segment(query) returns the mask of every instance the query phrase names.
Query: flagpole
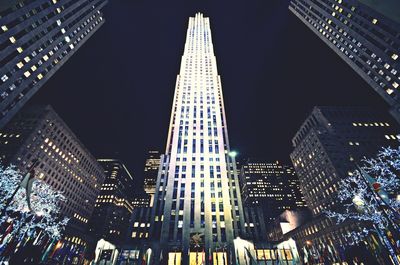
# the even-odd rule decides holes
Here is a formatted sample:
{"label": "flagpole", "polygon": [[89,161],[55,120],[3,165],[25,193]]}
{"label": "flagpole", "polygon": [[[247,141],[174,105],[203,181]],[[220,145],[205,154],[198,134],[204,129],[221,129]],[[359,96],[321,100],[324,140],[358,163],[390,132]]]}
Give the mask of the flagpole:
{"label": "flagpole", "polygon": [[[395,217],[396,217],[397,211],[385,201],[379,193],[374,191],[370,185],[369,181],[365,178],[364,174],[365,170],[363,170],[357,163],[356,165],[360,174],[364,181],[367,185],[369,190],[374,194],[378,195],[378,196],[381,200],[389,209],[395,213]],[[390,220],[387,215],[386,217]],[[386,215],[386,213],[384,214]]]}
{"label": "flagpole", "polygon": [[[382,209],[380,203],[374,195],[377,193],[382,202],[383,201],[384,201],[378,193],[373,190],[368,181],[365,177],[364,174],[364,170],[361,168],[356,164],[356,165],[361,176],[366,185],[368,190],[372,193],[373,200],[376,202],[378,207],[388,221],[389,225],[391,224],[391,225],[394,229],[395,234],[397,232],[395,227],[393,227],[391,220],[385,211],[385,209]],[[374,224],[375,225],[373,225],[379,236],[383,241],[383,244],[387,247],[391,257],[393,261],[396,265],[400,265],[400,263],[395,251],[392,246],[389,240],[388,239],[386,234],[381,232],[379,227]]]}

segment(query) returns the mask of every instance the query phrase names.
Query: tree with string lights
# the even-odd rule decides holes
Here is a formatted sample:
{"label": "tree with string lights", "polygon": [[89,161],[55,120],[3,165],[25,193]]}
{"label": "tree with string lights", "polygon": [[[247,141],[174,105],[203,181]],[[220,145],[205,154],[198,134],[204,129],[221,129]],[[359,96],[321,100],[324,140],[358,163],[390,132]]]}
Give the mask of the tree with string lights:
{"label": "tree with string lights", "polygon": [[4,258],[11,257],[14,253],[28,245],[37,245],[52,242],[60,238],[69,218],[61,217],[60,212],[60,203],[66,201],[65,196],[59,191],[55,191],[51,186],[39,179],[35,179],[35,171],[32,169],[26,176],[22,176],[20,172],[13,166],[4,167],[0,164],[0,210],[2,214],[0,217],[1,230],[0,241],[0,255]]}
{"label": "tree with string lights", "polygon": [[361,223],[370,224],[357,231],[352,231],[347,234],[350,244],[358,244],[365,240],[367,236],[373,233],[377,234],[382,244],[389,252],[395,265],[400,263],[397,257],[399,253],[399,224],[400,200],[398,194],[400,190],[400,147],[396,149],[388,147],[380,150],[376,157],[362,160],[363,166],[358,168],[347,177],[340,182],[337,195],[338,200],[341,204],[340,210],[331,210],[325,211],[326,215],[340,223],[351,220]]}

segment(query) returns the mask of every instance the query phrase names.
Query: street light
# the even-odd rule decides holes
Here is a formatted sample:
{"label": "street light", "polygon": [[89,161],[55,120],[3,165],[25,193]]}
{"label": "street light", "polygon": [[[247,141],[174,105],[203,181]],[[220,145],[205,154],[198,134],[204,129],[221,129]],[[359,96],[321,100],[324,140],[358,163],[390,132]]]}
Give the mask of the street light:
{"label": "street light", "polygon": [[238,152],[233,150],[234,151],[230,151],[228,154],[228,156],[233,157],[231,158],[235,158],[238,154]]}

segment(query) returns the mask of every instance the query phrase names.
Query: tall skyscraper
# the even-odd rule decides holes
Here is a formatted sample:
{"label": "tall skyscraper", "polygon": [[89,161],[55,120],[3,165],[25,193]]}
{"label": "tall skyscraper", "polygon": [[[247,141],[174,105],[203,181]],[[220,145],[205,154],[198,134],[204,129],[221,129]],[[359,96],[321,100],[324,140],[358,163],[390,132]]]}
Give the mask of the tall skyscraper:
{"label": "tall skyscraper", "polygon": [[39,89],[79,48],[104,22],[103,15],[100,11],[108,0],[23,0],[19,1],[7,0],[5,2],[1,1],[0,10],[0,110],[0,129],[4,126],[19,110]]}
{"label": "tall skyscraper", "polygon": [[[181,62],[180,72],[177,77],[165,155],[161,156],[161,164],[156,186],[156,191],[151,220],[151,239],[159,238],[155,244],[159,249],[155,251],[156,260],[162,248],[164,257],[170,252],[178,259],[182,258],[183,264],[188,264],[188,258],[194,261],[202,258],[199,252],[203,249],[208,257],[221,260],[227,257],[227,246],[233,248],[233,240],[244,232],[243,227],[244,219],[235,159],[228,155],[230,151],[220,75],[218,75],[216,59],[213,48],[209,18],[205,17],[200,12],[193,17],[189,18],[185,47]],[[222,246],[226,246],[223,251]]]}
{"label": "tall skyscraper", "polygon": [[396,0],[375,1],[371,0],[291,0],[289,9],[315,33],[347,63],[392,107],[391,112],[398,122],[400,122],[400,93],[399,89],[400,83],[400,2]]}
{"label": "tall skyscraper", "polygon": [[161,152],[152,150],[148,152],[148,155],[146,159],[144,171],[144,189],[146,193],[150,196],[150,206],[154,205],[153,204],[154,199],[154,195],[156,191],[156,184],[158,173],[158,172],[160,165],[160,153]]}
{"label": "tall skyscraper", "polygon": [[134,181],[132,176],[124,164],[120,161],[116,159],[98,159],[99,164],[104,168],[105,179],[102,185],[100,193],[96,199],[95,208],[89,222],[90,231],[95,237],[98,240],[102,238],[116,245],[120,246],[123,242],[125,240],[130,218],[133,208],[132,202],[133,198]]}
{"label": "tall skyscraper", "polygon": [[64,122],[50,106],[34,106],[24,109],[16,115],[10,123],[0,131],[0,161],[5,165],[14,164],[22,174],[26,174],[33,161],[37,159],[39,163],[35,168],[36,178],[45,182],[55,189],[62,191],[67,200],[60,205],[62,215],[70,218],[66,230],[65,239],[71,243],[84,246],[88,241],[86,234],[88,221],[92,214],[97,196],[105,177],[103,169],[96,160]]}
{"label": "tall skyscraper", "polygon": [[313,220],[288,234],[296,240],[299,250],[306,246],[306,242],[312,243],[316,249],[324,249],[328,243],[334,250],[338,243],[343,247],[349,244],[348,232],[357,231],[364,225],[351,221],[336,225],[336,221],[325,217],[324,210],[340,211],[341,204],[338,200],[337,195],[341,180],[352,174],[356,167],[356,163],[361,163],[361,159],[374,157],[382,147],[390,146],[394,147],[398,146],[400,128],[387,112],[372,108],[330,107],[315,107],[312,112],[304,122],[292,140],[294,149],[290,156],[300,181],[300,186],[308,206],[313,214]]}

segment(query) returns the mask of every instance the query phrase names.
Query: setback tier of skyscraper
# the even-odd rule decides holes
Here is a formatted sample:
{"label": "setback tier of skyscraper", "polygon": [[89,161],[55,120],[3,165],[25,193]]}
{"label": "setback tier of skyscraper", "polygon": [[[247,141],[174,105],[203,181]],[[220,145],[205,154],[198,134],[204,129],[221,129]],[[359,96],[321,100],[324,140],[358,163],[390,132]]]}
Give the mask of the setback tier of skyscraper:
{"label": "setback tier of skyscraper", "polygon": [[[400,2],[396,0],[375,1],[369,0],[291,0],[289,9],[315,33],[347,63],[392,107],[391,111],[396,120],[400,122],[400,38]],[[333,79],[341,77],[333,75]]]}
{"label": "setback tier of skyscraper", "polygon": [[47,81],[81,46],[104,22],[103,15],[100,11],[108,0],[32,0],[14,1],[8,0],[0,5],[0,112],[0,129],[4,126],[19,110]]}

